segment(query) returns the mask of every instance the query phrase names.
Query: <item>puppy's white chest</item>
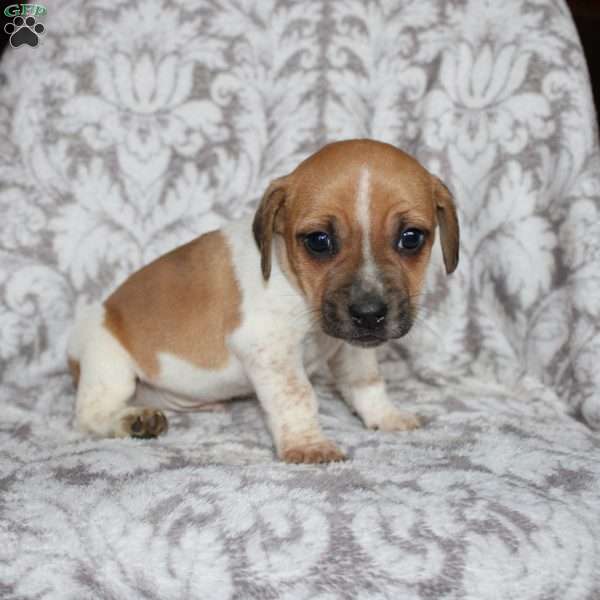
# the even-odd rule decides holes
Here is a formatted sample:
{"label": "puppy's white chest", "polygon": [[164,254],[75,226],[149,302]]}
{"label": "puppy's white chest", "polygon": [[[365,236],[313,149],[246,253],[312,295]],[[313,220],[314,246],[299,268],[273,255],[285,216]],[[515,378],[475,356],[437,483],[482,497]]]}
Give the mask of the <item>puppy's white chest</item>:
{"label": "puppy's white chest", "polygon": [[327,362],[337,351],[343,342],[327,335],[321,332],[315,332],[307,335],[304,345],[304,364],[306,372],[311,375],[326,367]]}

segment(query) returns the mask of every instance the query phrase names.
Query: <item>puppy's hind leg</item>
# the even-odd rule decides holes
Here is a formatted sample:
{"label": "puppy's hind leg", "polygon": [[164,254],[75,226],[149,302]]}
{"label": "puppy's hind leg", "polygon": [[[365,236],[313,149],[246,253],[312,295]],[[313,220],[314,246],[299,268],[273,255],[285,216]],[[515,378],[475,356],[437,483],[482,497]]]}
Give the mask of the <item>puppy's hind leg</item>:
{"label": "puppy's hind leg", "polygon": [[127,406],[135,391],[136,385],[136,375],[131,357],[114,337],[99,323],[85,340],[79,360],[80,373],[76,404],[76,422],[80,429],[104,437],[125,437],[129,436],[142,438],[155,437],[167,430],[167,420],[162,412],[153,408]]}

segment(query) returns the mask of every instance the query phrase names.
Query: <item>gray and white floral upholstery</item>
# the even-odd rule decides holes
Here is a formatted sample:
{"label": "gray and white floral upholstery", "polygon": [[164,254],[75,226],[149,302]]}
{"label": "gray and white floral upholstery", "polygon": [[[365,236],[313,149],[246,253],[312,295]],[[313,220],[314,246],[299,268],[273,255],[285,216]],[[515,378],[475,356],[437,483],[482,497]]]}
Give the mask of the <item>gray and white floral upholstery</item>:
{"label": "gray and white floral upholstery", "polygon": [[[600,426],[600,165],[597,131],[582,50],[565,4],[556,0],[498,1],[471,0],[147,0],[48,0],[40,46],[9,48],[0,64],[0,360],[0,598],[331,599],[593,600],[600,598],[600,436],[592,430]],[[128,274],[157,255],[254,208],[266,185],[329,140],[366,136],[393,143],[413,153],[454,190],[463,228],[459,271],[446,279],[437,252],[421,317],[412,334],[382,351],[383,367],[395,402],[427,417],[426,427],[413,433],[367,432],[345,407],[325,374],[317,380],[324,429],[350,453],[349,462],[328,466],[290,466],[274,461],[270,437],[256,401],[237,401],[220,412],[171,415],[170,433],[155,441],[91,440],[72,429],[73,388],[66,373],[65,340],[77,306],[101,299]]]}

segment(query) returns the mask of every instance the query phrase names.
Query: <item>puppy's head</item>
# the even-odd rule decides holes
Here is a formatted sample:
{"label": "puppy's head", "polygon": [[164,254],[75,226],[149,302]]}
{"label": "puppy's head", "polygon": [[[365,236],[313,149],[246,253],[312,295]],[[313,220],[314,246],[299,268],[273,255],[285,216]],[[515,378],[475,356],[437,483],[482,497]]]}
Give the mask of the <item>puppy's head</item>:
{"label": "puppy's head", "polygon": [[304,161],[290,174],[274,181],[269,185],[255,216],[253,227],[255,239],[260,249],[263,277],[268,280],[271,270],[272,241],[279,235],[285,247],[282,257],[283,268],[302,290],[311,305],[319,314],[323,331],[359,346],[375,346],[389,339],[401,337],[411,328],[437,225],[440,229],[442,250],[447,274],[457,267],[459,250],[459,227],[451,194],[441,181],[429,173],[412,157],[390,145],[369,140],[350,140],[327,145]]}

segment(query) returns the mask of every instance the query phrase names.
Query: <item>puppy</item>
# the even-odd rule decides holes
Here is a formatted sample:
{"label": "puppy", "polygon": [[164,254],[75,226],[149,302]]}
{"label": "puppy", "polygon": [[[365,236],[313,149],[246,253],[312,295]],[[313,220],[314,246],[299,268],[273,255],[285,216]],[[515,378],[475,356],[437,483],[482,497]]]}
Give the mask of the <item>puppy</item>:
{"label": "puppy", "polygon": [[390,145],[369,140],[351,140],[329,144],[302,162],[293,172],[270,183],[253,219],[246,218],[204,235],[164,255],[129,277],[102,305],[88,309],[75,326],[68,348],[70,367],[77,382],[76,421],[81,429],[102,436],[154,437],[166,430],[167,420],[159,409],[127,406],[139,380],[175,395],[165,408],[192,409],[254,391],[266,415],[278,457],[291,463],[317,463],[342,460],[345,455],[324,436],[318,421],[318,401],[308,376],[326,361],[346,402],[369,428],[394,432],[419,427],[417,416],[398,410],[390,401],[378,369],[375,346],[406,334],[411,328],[438,224],[446,273],[456,270],[459,251],[459,228],[453,200],[447,188],[412,157]]}

